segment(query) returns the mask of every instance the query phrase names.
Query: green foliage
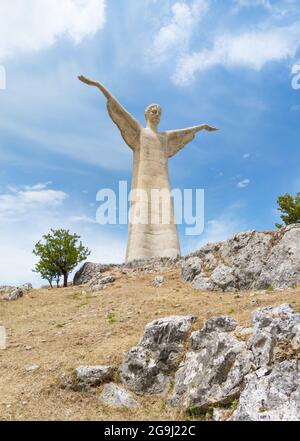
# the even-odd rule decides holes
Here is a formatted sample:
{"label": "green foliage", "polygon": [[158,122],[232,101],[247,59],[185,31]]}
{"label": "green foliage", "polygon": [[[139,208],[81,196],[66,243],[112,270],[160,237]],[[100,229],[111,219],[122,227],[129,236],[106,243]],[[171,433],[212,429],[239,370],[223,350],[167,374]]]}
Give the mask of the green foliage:
{"label": "green foliage", "polygon": [[116,320],[115,316],[111,311],[109,314],[108,312],[107,318],[110,324],[112,324],[116,322]]}
{"label": "green foliage", "polygon": [[34,271],[39,273],[43,279],[47,279],[51,286],[54,279],[58,280],[60,276],[64,276],[64,285],[66,288],[68,281],[68,276],[79,263],[85,260],[90,255],[90,251],[84,247],[81,241],[79,242],[80,237],[76,234],[70,234],[69,230],[60,229],[56,230],[52,229],[50,233],[43,236],[44,242],[40,241],[36,244],[33,253],[40,259],[35,268]]}
{"label": "green foliage", "polygon": [[40,274],[42,278],[42,279],[47,280],[52,289],[53,285],[53,280],[57,280],[59,284],[60,274],[57,273],[57,272],[56,268],[49,263],[43,262],[45,261],[40,260],[33,271]]}
{"label": "green foliage", "polygon": [[261,413],[264,413],[268,411],[269,410],[267,406],[263,405],[259,408],[259,412]]}
{"label": "green foliage", "polygon": [[[285,225],[295,224],[296,223],[300,223],[300,192],[294,197],[288,193],[282,196],[278,197],[277,202],[279,206],[278,210],[282,213],[281,218]],[[280,228],[284,225],[280,224],[276,224],[276,228]]]}
{"label": "green foliage", "polygon": [[230,405],[230,410],[235,411],[237,408],[239,403],[240,402],[236,399],[232,401]]}

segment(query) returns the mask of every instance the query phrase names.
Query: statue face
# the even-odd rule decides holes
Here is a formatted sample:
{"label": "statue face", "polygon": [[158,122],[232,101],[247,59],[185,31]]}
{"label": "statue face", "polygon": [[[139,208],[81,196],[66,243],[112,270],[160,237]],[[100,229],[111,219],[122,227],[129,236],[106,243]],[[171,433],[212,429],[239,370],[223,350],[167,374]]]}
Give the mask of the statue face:
{"label": "statue face", "polygon": [[146,121],[151,123],[152,125],[156,126],[159,124],[161,117],[161,107],[157,104],[153,104],[149,106],[148,106],[145,111],[145,115]]}

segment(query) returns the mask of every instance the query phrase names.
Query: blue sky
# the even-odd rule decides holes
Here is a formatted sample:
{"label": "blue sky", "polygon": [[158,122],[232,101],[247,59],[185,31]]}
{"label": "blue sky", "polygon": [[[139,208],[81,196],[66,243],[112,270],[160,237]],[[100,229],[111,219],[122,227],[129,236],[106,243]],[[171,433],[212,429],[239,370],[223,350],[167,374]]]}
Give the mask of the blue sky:
{"label": "blue sky", "polygon": [[101,188],[118,188],[118,180],[131,180],[131,151],[125,144],[107,114],[104,98],[95,90],[86,87],[77,80],[78,73],[100,80],[139,121],[144,123],[144,108],[152,102],[161,103],[163,110],[161,130],[182,128],[206,122],[222,129],[217,133],[200,133],[192,143],[170,160],[170,172],[172,188],[205,188],[205,231],[200,237],[185,237],[183,226],[179,229],[182,252],[190,251],[209,241],[221,240],[238,231],[253,229],[272,229],[278,218],[276,207],[277,196],[284,193],[300,191],[300,160],[299,139],[300,91],[292,88],[292,69],[300,60],[300,13],[298,0],[163,0],[43,0],[2,0],[0,8],[0,64],[6,71],[6,89],[0,91],[0,284],[40,281],[31,271],[36,260],[31,252],[34,245],[50,228],[63,227],[81,234],[84,242],[92,251],[91,261],[123,261],[125,253],[127,228],[119,225],[100,226],[94,221],[97,208],[96,193]]}

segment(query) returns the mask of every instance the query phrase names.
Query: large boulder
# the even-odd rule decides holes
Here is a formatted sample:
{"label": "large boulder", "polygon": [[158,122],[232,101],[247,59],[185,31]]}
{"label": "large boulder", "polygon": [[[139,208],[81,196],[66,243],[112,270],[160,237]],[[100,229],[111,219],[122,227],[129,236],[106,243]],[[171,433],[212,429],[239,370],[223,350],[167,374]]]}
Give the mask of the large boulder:
{"label": "large boulder", "polygon": [[210,318],[201,330],[193,333],[190,338],[190,349],[177,372],[175,376],[175,382],[173,391],[168,403],[173,406],[178,406],[185,411],[196,408],[198,411],[202,412],[215,405],[224,405],[228,404],[238,397],[242,389],[244,377],[249,373],[252,367],[253,358],[252,353],[248,350],[244,341],[239,341],[232,333],[237,326],[237,322],[228,317]]}
{"label": "large boulder", "polygon": [[94,279],[98,277],[103,273],[107,271],[110,271],[114,266],[114,265],[86,262],[76,273],[73,280],[73,284],[76,285],[81,285],[89,283]]}
{"label": "large boulder", "polygon": [[138,402],[134,398],[129,395],[127,391],[117,385],[113,383],[108,383],[110,384],[105,385],[101,398],[105,405],[117,408],[127,408],[129,409],[138,407]]}
{"label": "large boulder", "polygon": [[239,404],[232,417],[233,421],[253,421],[268,420],[277,421],[300,420],[300,372],[299,368],[300,348],[300,314],[294,312],[291,306],[286,303],[277,307],[268,307],[260,309],[254,312],[252,317],[253,329],[253,334],[247,344],[253,355],[255,371],[244,378],[246,386],[240,397]]}
{"label": "large boulder", "polygon": [[174,316],[153,321],[146,326],[143,336],[138,345],[131,349],[126,356],[121,369],[121,379],[127,386],[137,394],[148,393],[161,393],[165,391],[169,384],[169,377],[170,373],[177,369],[183,355],[184,345],[193,324],[195,317],[191,316]]}
{"label": "large boulder", "polygon": [[276,365],[269,375],[259,377],[254,373],[248,376],[246,386],[240,397],[238,407],[231,417],[233,421],[300,421],[300,371],[298,365],[298,360],[287,360]]}
{"label": "large boulder", "polygon": [[64,379],[61,385],[62,389],[71,390],[77,392],[87,392],[103,383],[107,382],[112,380],[115,370],[112,366],[102,365],[98,365],[96,366],[81,366],[75,369],[72,378],[68,378]]}
{"label": "large boulder", "polygon": [[31,290],[32,290],[32,285],[29,283],[28,283],[18,286],[0,286],[0,299],[8,301],[13,301],[17,300],[22,297]]}
{"label": "large boulder", "polygon": [[291,305],[284,304],[277,307],[268,307],[257,310],[252,314],[253,332],[252,336],[249,342],[249,346],[253,353],[255,358],[255,362],[257,369],[261,369],[266,372],[273,366],[275,362],[285,357],[295,355],[297,352],[300,353],[300,313],[295,313]]}
{"label": "large boulder", "polygon": [[273,288],[285,288],[300,284],[300,223],[282,228],[281,230],[263,232],[251,231],[237,234],[226,241],[208,244],[196,252],[181,259],[180,263],[183,279],[191,284],[195,289],[206,290],[217,290],[226,291]]}
{"label": "large boulder", "polygon": [[179,258],[154,258],[146,260],[135,260],[127,263],[119,264],[108,264],[92,263],[88,262],[83,265],[76,273],[73,280],[73,285],[81,285],[86,284],[95,285],[99,285],[101,284],[96,282],[103,276],[103,273],[111,271],[118,270],[124,273],[162,273],[165,271],[176,268]]}

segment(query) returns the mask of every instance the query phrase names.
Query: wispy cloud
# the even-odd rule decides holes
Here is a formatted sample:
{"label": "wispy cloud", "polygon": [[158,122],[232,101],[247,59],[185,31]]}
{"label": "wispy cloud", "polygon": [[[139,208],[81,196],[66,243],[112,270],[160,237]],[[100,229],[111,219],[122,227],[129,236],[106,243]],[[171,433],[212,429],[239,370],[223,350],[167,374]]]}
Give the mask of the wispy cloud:
{"label": "wispy cloud", "polygon": [[[154,43],[151,47],[156,61],[161,63],[172,60],[175,69],[171,77],[173,82],[177,85],[187,85],[195,79],[196,74],[220,65],[227,69],[244,68],[260,71],[268,62],[292,61],[300,47],[300,21],[298,3],[294,0],[273,1],[269,0],[237,0],[227,1],[227,9],[223,13],[221,22],[217,21],[215,15],[216,11],[211,0],[186,1],[173,3],[170,20],[162,26],[154,39]],[[252,13],[246,23],[239,15],[245,8],[250,9],[259,8],[264,12],[260,14]],[[214,24],[212,29],[210,25],[212,19]]]}
{"label": "wispy cloud", "polygon": [[243,180],[239,182],[238,181],[237,187],[241,189],[245,188],[249,186],[251,181],[249,180],[251,179],[245,179]]}
{"label": "wispy cloud", "polygon": [[56,207],[62,205],[68,195],[64,191],[49,189],[45,187],[45,184],[37,184],[37,185],[20,190],[13,187],[9,193],[0,194],[0,220],[15,219],[20,215],[30,212],[37,209],[43,209],[51,207]]}
{"label": "wispy cloud", "polygon": [[272,15],[275,18],[283,18],[294,13],[298,13],[298,0],[235,0],[235,5],[234,12],[238,12],[242,9],[247,8],[261,8]]}
{"label": "wispy cloud", "polygon": [[269,11],[273,10],[274,6],[274,5],[271,4],[270,0],[235,0],[236,6],[240,8],[247,7],[255,7],[259,6],[264,8]]}
{"label": "wispy cloud", "polygon": [[46,48],[54,44],[59,37],[64,35],[70,38],[75,44],[80,42],[84,37],[92,35],[102,28],[106,20],[105,13],[105,0],[42,0],[27,0],[25,3],[23,0],[1,1],[0,30],[0,38],[1,42],[0,53],[0,59],[15,55],[19,53],[38,51]]}
{"label": "wispy cloud", "polygon": [[262,30],[256,30],[249,32],[243,32],[237,35],[229,34],[217,35],[211,49],[204,49],[200,51],[185,55],[180,58],[175,72],[173,76],[174,84],[183,85],[190,83],[195,77],[196,73],[206,70],[218,65],[230,68],[238,67],[247,68],[259,71],[263,68],[266,63],[273,61],[279,61],[291,59],[294,57],[300,45],[300,21],[292,26],[286,27],[272,27]]}
{"label": "wispy cloud", "polygon": [[25,186],[25,190],[28,191],[34,191],[43,190],[47,188],[53,182],[49,181],[45,183],[39,183],[32,186]]}
{"label": "wispy cloud", "polygon": [[96,224],[97,222],[96,218],[90,216],[84,215],[74,215],[69,218],[70,222],[75,223],[81,223]]}
{"label": "wispy cloud", "polygon": [[169,52],[175,48],[178,50],[179,48],[187,50],[189,41],[196,25],[200,22],[202,18],[207,12],[209,8],[209,2],[206,0],[195,0],[190,4],[183,1],[175,3],[172,7],[172,15],[168,23],[161,27],[154,41],[154,44],[152,50],[155,56],[161,60],[168,55]]}

